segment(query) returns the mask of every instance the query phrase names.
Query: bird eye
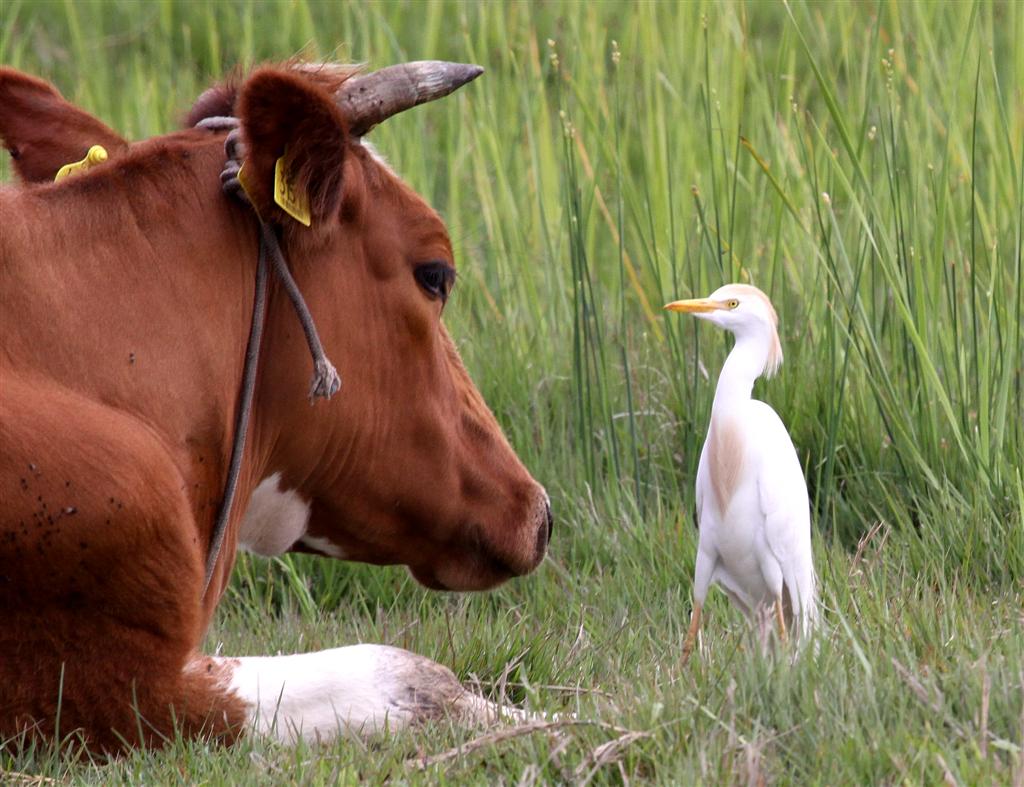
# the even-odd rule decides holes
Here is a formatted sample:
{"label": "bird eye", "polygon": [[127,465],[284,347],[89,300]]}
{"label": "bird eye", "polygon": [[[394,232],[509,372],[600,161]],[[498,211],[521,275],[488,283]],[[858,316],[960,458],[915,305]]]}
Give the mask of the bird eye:
{"label": "bird eye", "polygon": [[432,298],[440,298],[443,304],[447,299],[455,276],[455,270],[443,262],[429,262],[417,266],[414,271],[414,277],[422,289]]}
{"label": "bird eye", "polygon": [[735,299],[731,299],[726,302],[727,307],[730,309],[736,309],[739,305],[739,300]]}

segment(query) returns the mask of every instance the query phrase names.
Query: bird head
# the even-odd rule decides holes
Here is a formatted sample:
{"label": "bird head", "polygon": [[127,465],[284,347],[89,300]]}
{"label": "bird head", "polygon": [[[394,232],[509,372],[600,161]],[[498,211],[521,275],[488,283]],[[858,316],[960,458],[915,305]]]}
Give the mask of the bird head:
{"label": "bird head", "polygon": [[766,342],[768,350],[765,368],[766,377],[774,374],[782,362],[782,352],[777,330],[778,318],[775,310],[767,296],[759,289],[751,285],[734,283],[722,286],[706,298],[673,301],[665,305],[666,310],[689,313],[698,318],[712,323],[731,332],[739,339],[750,338]]}

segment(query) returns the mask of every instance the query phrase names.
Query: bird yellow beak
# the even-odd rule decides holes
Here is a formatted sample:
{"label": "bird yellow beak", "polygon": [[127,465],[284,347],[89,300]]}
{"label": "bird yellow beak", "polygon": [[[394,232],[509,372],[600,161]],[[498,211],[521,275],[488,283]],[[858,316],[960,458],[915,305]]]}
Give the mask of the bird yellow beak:
{"label": "bird yellow beak", "polygon": [[727,308],[723,303],[707,298],[699,299],[679,300],[668,303],[663,308],[671,311],[691,313],[706,313]]}

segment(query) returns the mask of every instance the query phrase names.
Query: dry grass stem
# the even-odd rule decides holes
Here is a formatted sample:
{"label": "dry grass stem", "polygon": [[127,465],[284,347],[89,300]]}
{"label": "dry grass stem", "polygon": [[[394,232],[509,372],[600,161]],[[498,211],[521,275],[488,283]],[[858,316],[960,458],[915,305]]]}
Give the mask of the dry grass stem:
{"label": "dry grass stem", "polygon": [[414,758],[406,761],[407,767],[422,770],[472,753],[482,748],[540,732],[547,733],[554,733],[573,727],[597,727],[627,735],[633,732],[617,726],[595,721],[570,719],[543,722],[539,721],[527,723],[485,734],[453,748],[435,755]]}
{"label": "dry grass stem", "polygon": [[586,758],[577,766],[574,772],[574,777],[581,786],[589,783],[600,769],[613,762],[617,762],[622,751],[631,744],[639,740],[650,737],[650,733],[641,731],[625,733],[616,738],[601,744],[588,754]]}

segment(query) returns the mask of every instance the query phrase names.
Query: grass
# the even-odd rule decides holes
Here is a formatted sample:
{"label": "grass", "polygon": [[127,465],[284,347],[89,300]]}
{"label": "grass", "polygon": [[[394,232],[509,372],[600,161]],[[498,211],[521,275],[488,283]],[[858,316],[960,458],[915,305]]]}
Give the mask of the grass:
{"label": "grass", "polygon": [[[445,317],[475,378],[524,460],[551,493],[558,521],[551,556],[535,575],[483,596],[451,596],[423,591],[401,571],[290,557],[270,562],[243,558],[206,646],[240,654],[312,649],[360,641],[395,643],[438,659],[484,689],[545,710],[573,710],[596,724],[496,742],[420,773],[405,763],[471,740],[473,733],[438,726],[370,741],[291,750],[251,739],[228,751],[184,742],[108,764],[75,763],[49,747],[0,759],[0,770],[77,782],[299,783],[704,782],[1004,784],[1024,780],[1024,269],[1024,7],[1007,3],[361,3],[14,2],[0,6],[0,61],[50,78],[70,97],[134,138],[169,130],[205,84],[235,64],[302,54],[384,64],[401,59],[441,58],[482,63],[488,74],[455,97],[391,120],[373,133],[390,162],[447,217],[461,268],[460,283]],[[741,618],[719,595],[712,598],[701,657],[682,670],[677,658],[688,615],[694,548],[692,484],[718,369],[729,346],[719,335],[659,312],[670,298],[702,295],[729,280],[751,281],[769,292],[779,311],[786,363],[780,376],[754,390],[784,415],[809,481],[827,627],[816,657],[761,659]]]}

